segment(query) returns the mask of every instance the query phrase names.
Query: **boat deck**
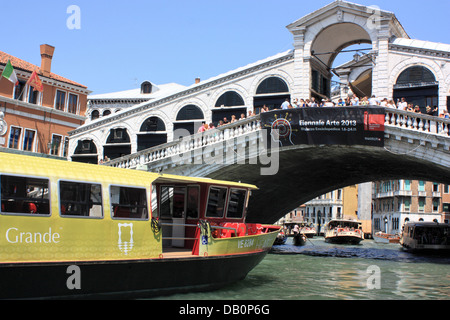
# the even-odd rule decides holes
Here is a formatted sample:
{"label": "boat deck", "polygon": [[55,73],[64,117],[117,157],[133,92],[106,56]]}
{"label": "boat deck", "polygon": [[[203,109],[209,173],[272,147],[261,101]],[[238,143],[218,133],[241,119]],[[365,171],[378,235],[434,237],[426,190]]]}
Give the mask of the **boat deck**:
{"label": "boat deck", "polygon": [[194,256],[191,249],[178,248],[172,247],[164,247],[163,250],[163,258],[184,258]]}

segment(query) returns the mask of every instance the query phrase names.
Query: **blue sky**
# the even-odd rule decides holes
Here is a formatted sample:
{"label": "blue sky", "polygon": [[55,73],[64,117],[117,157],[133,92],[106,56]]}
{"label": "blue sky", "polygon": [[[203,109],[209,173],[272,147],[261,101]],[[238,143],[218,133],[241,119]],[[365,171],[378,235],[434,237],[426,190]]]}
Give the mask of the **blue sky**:
{"label": "blue sky", "polygon": [[[3,0],[1,7],[0,29],[4,30],[0,50],[40,66],[39,45],[46,43],[56,47],[51,71],[85,85],[96,94],[125,90],[136,88],[144,79],[159,84],[174,82],[184,85],[191,85],[196,77],[206,79],[292,48],[293,39],[286,26],[292,22],[328,4],[331,0],[187,0],[166,0],[162,1],[146,0],[110,1],[102,0],[69,0],[24,0],[19,3]],[[381,9],[394,12],[411,38],[446,43],[450,43],[450,0],[354,0],[353,2],[365,5],[378,5]],[[66,9],[71,5],[77,5],[80,9],[81,30],[69,30],[66,23],[71,15]],[[5,19],[5,11],[13,14],[11,19]]]}

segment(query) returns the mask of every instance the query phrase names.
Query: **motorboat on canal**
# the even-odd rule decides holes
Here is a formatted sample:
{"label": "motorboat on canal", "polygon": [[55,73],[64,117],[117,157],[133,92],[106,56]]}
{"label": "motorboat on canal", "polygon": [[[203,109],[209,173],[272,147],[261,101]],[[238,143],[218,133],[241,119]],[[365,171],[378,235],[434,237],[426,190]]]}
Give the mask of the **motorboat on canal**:
{"label": "motorboat on canal", "polygon": [[316,229],[312,226],[305,224],[307,223],[302,223],[300,226],[300,233],[304,234],[307,238],[312,238],[317,234]]}
{"label": "motorboat on canal", "polygon": [[245,222],[249,196],[256,187],[252,185],[201,178],[194,178],[123,169],[0,152],[0,235],[0,298],[109,297],[116,295],[120,297],[150,296],[215,289],[244,278],[268,254],[281,226]]}
{"label": "motorboat on canal", "polygon": [[339,219],[335,219],[328,222],[325,229],[325,241],[330,243],[349,244],[359,244],[364,238],[364,234],[362,230],[362,226],[361,222],[353,220]]}
{"label": "motorboat on canal", "polygon": [[394,234],[396,235],[390,234],[388,234],[380,231],[373,234],[374,241],[378,243],[384,243],[389,244],[387,243],[395,244],[400,242],[400,235]]}
{"label": "motorboat on canal", "polygon": [[409,222],[404,225],[400,243],[405,250],[411,252],[438,253],[443,252],[450,253],[450,224],[446,223],[428,222]]}

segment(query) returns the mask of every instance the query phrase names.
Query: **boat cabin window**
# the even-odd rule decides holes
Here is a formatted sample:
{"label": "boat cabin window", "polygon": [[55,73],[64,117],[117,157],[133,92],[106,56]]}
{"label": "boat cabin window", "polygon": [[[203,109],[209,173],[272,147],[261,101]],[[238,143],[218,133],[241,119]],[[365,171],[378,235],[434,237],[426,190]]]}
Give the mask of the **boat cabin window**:
{"label": "boat cabin window", "polygon": [[195,219],[199,218],[199,208],[200,194],[200,190],[199,186],[189,186],[187,189],[187,206],[186,208],[187,218]]}
{"label": "boat cabin window", "polygon": [[83,183],[79,182],[59,181],[60,208],[61,216],[68,216],[100,218],[103,218],[102,201],[102,190],[100,184]]}
{"label": "boat cabin window", "polygon": [[195,219],[199,217],[199,204],[200,190],[199,186],[161,186],[160,193],[160,212],[161,218],[188,218]]}
{"label": "boat cabin window", "polygon": [[209,193],[207,206],[206,217],[215,218],[222,218],[224,213],[227,192],[227,188],[221,187],[211,187]]}
{"label": "boat cabin window", "polygon": [[15,176],[1,175],[1,212],[4,213],[50,215],[49,194],[49,180],[45,179],[29,177]]}
{"label": "boat cabin window", "polygon": [[144,220],[148,219],[147,197],[145,188],[124,187],[120,186],[110,186],[110,198],[112,209],[112,218],[133,219],[137,219]]}
{"label": "boat cabin window", "polygon": [[246,190],[238,189],[231,189],[230,194],[228,205],[227,214],[227,218],[242,218],[243,215],[246,202],[246,196],[247,192]]}

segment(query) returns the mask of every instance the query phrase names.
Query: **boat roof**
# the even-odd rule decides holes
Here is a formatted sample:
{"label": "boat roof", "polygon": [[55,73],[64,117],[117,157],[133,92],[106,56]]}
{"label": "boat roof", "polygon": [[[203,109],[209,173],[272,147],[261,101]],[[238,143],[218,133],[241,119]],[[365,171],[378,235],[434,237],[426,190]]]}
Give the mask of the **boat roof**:
{"label": "boat roof", "polygon": [[408,222],[404,225],[406,226],[423,227],[450,227],[450,224],[446,223],[430,222],[420,221],[418,222]]}
{"label": "boat roof", "polygon": [[256,186],[249,184],[219,180],[215,180],[207,178],[189,177],[155,173],[137,170],[117,168],[107,166],[67,161],[63,160],[51,159],[41,157],[16,154],[5,152],[0,152],[0,171],[2,174],[25,175],[35,177],[53,177],[61,179],[90,182],[112,181],[116,184],[123,185],[144,186],[148,186],[152,183],[169,183],[173,184],[182,183],[201,183],[251,189],[258,189]]}
{"label": "boat roof", "polygon": [[333,219],[328,222],[329,224],[334,223],[350,223],[361,224],[361,222],[356,220],[346,219]]}

